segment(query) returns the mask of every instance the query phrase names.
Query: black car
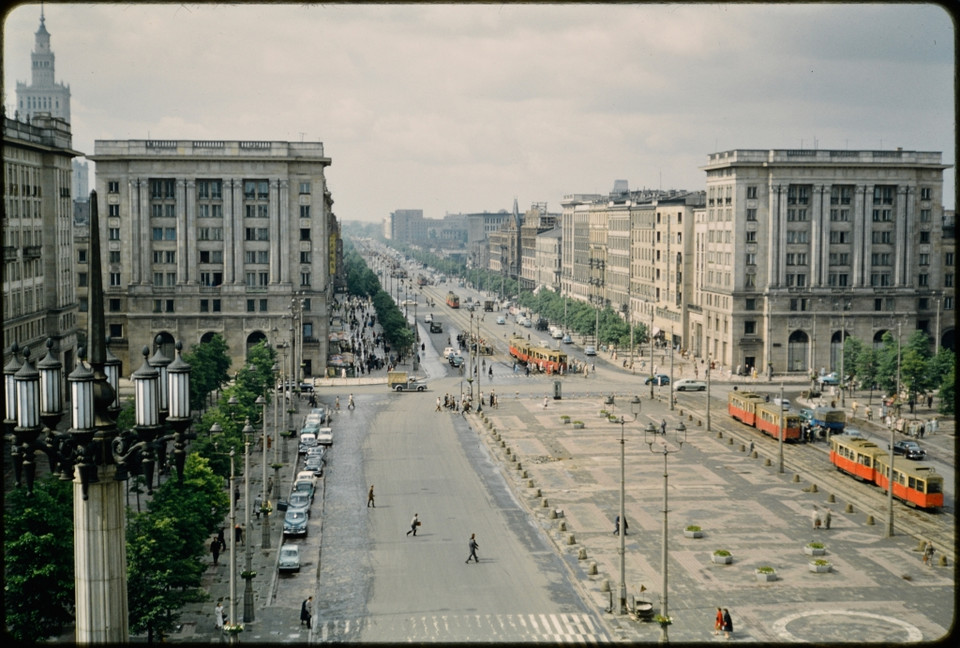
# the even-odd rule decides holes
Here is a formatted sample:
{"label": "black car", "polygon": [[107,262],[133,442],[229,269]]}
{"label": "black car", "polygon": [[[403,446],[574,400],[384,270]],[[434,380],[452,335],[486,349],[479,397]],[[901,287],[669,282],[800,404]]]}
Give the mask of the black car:
{"label": "black car", "polygon": [[457,368],[463,365],[464,361],[463,357],[457,354],[451,354],[448,359],[449,364],[453,367]]}
{"label": "black car", "polygon": [[906,458],[912,460],[919,460],[925,458],[925,452],[916,441],[906,440],[902,440],[894,442],[893,449],[895,455],[902,455]]}

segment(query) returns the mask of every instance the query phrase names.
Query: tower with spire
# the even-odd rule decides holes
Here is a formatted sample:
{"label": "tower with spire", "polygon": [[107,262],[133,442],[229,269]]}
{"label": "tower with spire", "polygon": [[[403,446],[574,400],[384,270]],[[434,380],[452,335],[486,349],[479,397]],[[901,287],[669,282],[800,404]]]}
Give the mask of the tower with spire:
{"label": "tower with spire", "polygon": [[35,34],[35,45],[31,57],[31,80],[30,84],[21,81],[17,81],[17,116],[20,120],[31,121],[36,114],[45,113],[70,123],[70,86],[55,82],[55,56],[50,47],[50,35],[45,26],[45,16],[41,7],[40,27]]}

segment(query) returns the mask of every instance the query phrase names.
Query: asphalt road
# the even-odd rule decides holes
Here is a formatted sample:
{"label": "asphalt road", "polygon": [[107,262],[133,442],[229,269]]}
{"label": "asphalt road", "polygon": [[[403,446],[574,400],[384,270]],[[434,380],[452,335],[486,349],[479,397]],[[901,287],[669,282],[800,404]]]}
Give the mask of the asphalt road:
{"label": "asphalt road", "polygon": [[[338,436],[326,466],[321,555],[314,634],[321,641],[365,642],[608,641],[597,611],[586,607],[558,556],[512,495],[483,443],[458,414],[434,412],[437,392],[392,394],[381,386],[382,392],[357,394],[358,410],[342,413],[336,422]],[[469,534],[477,533],[480,562],[467,564]],[[416,536],[407,535],[414,512],[423,520]],[[375,508],[365,505],[369,485],[375,485]],[[432,369],[446,371],[435,359]]]}

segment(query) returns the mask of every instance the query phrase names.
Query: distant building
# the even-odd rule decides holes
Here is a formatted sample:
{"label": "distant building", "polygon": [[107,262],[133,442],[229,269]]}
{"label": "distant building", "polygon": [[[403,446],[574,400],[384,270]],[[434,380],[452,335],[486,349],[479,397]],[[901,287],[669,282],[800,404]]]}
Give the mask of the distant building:
{"label": "distant building", "polygon": [[41,7],[40,27],[35,34],[35,47],[31,54],[31,84],[18,81],[16,87],[17,101],[16,118],[30,123],[37,114],[44,113],[70,124],[70,86],[55,82],[55,57],[50,45],[50,35],[45,28],[45,18]]}
{"label": "distant building", "polygon": [[562,233],[558,226],[554,228],[536,235],[536,245],[534,261],[536,272],[535,282],[537,286],[541,286],[559,294],[561,285],[560,280],[561,262],[561,249]]}
{"label": "distant building", "polygon": [[89,166],[88,162],[75,159],[72,162],[72,193],[74,200],[89,201]]}
{"label": "distant building", "polygon": [[426,240],[427,225],[423,219],[423,209],[398,209],[391,213],[385,221],[385,227],[384,236],[389,240],[405,243],[414,243],[419,245]]}
{"label": "distant building", "polygon": [[40,360],[46,352],[45,343],[48,338],[54,339],[53,351],[62,363],[66,375],[75,367],[78,338],[78,301],[76,293],[77,282],[86,280],[86,256],[76,256],[73,239],[74,207],[71,198],[71,159],[83,153],[73,150],[70,126],[65,120],[42,113],[34,114],[31,124],[4,117],[3,124],[4,207],[3,230],[3,324],[5,365],[11,344],[17,343],[20,349],[30,348],[33,360]]}
{"label": "distant building", "polygon": [[226,338],[235,368],[242,366],[248,348],[261,340],[294,344],[305,376],[326,372],[330,304],[343,250],[324,171],[330,164],[321,142],[156,140],[99,140],[95,142],[97,196],[102,231],[107,330],[113,341],[111,348],[129,371],[141,365],[140,350],[160,336],[166,357],[173,357],[173,343],[182,340],[187,349],[217,333]]}

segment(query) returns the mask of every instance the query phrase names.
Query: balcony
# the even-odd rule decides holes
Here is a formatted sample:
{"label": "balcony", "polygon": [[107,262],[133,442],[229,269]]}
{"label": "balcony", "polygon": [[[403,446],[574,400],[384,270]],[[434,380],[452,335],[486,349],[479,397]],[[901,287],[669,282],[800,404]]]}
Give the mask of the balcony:
{"label": "balcony", "polygon": [[36,259],[41,257],[41,246],[25,246],[23,249],[23,257],[26,261],[26,259]]}

